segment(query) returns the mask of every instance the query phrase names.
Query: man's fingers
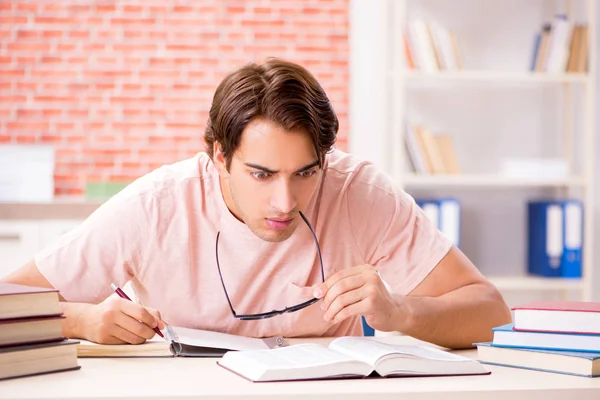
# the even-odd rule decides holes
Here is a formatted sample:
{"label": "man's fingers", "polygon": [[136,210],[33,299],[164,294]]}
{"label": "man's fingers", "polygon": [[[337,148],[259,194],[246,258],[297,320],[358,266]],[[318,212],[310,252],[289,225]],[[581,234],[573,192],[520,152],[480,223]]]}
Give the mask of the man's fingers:
{"label": "man's fingers", "polygon": [[146,339],[135,334],[125,328],[118,325],[115,325],[112,332],[112,336],[122,343],[131,344],[140,344],[144,343]]}
{"label": "man's fingers", "polygon": [[350,268],[347,268],[337,272],[331,276],[327,278],[324,283],[317,286],[313,294],[315,297],[320,298],[325,295],[329,290],[332,287],[339,281],[350,276],[359,274],[363,271],[366,266],[363,265],[354,267]]}
{"label": "man's fingers", "polygon": [[155,331],[151,327],[144,323],[139,321],[135,318],[123,313],[122,313],[116,317],[116,324],[122,328],[143,339],[151,339],[155,335]]}
{"label": "man's fingers", "polygon": [[365,291],[361,288],[349,291],[342,294],[337,297],[326,310],[324,317],[325,321],[333,320],[338,313],[344,308],[359,302],[365,298]]}
{"label": "man's fingers", "polygon": [[340,310],[333,318],[331,322],[335,324],[339,323],[350,317],[357,315],[363,315],[368,307],[365,300],[360,301],[355,303],[347,306]]}
{"label": "man's fingers", "polygon": [[331,287],[330,287],[322,301],[321,305],[322,309],[327,310],[334,301],[340,296],[347,292],[352,291],[361,287],[365,284],[365,277],[361,274],[350,276],[338,281]]}
{"label": "man's fingers", "polygon": [[158,326],[159,330],[163,330],[167,324],[163,321],[161,315],[159,311],[154,309],[148,309],[148,310],[156,319],[158,323]]}
{"label": "man's fingers", "polygon": [[146,325],[152,328],[157,327],[158,323],[158,319],[147,309],[141,305],[127,300],[123,300],[122,309],[124,313],[137,320],[142,322]]}

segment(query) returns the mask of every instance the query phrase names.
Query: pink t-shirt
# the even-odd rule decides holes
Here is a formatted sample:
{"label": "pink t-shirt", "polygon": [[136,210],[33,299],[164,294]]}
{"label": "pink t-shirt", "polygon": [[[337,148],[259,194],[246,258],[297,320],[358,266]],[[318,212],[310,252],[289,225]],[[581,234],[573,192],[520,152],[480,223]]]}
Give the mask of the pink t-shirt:
{"label": "pink t-shirt", "polygon": [[[218,174],[212,162],[204,152],[193,158],[159,168],[137,180],[101,206],[79,226],[36,255],[35,261],[40,271],[67,301],[97,303],[112,294],[111,282],[122,286],[129,280],[141,304],[160,310],[163,319],[170,325],[225,332],[255,337],[282,335],[287,337],[363,335],[360,317],[350,318],[338,324],[326,323],[319,302],[299,311],[257,321],[241,321],[232,316],[219,277],[215,259],[215,239],[219,230],[219,259],[224,281],[234,309],[239,314],[259,313],[294,305],[312,298],[312,292],[303,288],[322,282],[316,246],[308,227],[302,222],[288,240],[278,243],[265,242],[256,236],[228,210],[221,193]],[[389,177],[371,165],[336,149],[327,155],[320,183],[304,213],[313,226],[320,244],[326,278],[339,270],[367,263],[375,266],[395,293],[407,294],[423,280],[451,248],[451,243],[430,222],[412,198],[393,184]]]}

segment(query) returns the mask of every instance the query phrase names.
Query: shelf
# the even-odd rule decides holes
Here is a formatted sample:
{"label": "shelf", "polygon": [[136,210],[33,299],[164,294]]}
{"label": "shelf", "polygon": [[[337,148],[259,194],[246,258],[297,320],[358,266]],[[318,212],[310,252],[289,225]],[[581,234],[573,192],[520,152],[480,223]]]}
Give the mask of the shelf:
{"label": "shelf", "polygon": [[585,179],[578,176],[574,176],[567,178],[556,178],[544,179],[526,178],[510,177],[492,174],[464,175],[430,175],[408,174],[401,180],[405,186],[430,188],[437,187],[562,187],[585,186]]}
{"label": "shelf", "polygon": [[108,199],[87,198],[84,196],[57,196],[48,201],[26,202],[0,202],[0,220],[29,219],[77,218],[81,219],[86,218],[102,204]]}
{"label": "shelf", "polygon": [[405,71],[392,74],[395,76],[406,79],[407,83],[451,82],[467,82],[491,84],[498,83],[536,84],[537,83],[547,84],[562,83],[578,83],[585,84],[589,82],[589,78],[587,74],[576,73],[564,74],[533,73],[527,72],[507,72],[485,71],[449,71],[433,72],[411,71]]}
{"label": "shelf", "polygon": [[527,276],[518,276],[516,277],[486,277],[501,291],[546,291],[569,290],[581,290],[583,285],[581,279],[569,278],[550,278]]}

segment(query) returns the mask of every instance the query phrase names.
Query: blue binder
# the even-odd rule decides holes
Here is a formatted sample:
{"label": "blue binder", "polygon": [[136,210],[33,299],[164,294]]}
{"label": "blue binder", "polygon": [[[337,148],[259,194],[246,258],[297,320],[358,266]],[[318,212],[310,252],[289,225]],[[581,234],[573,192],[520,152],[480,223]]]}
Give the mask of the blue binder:
{"label": "blue binder", "polygon": [[460,202],[455,198],[438,198],[434,199],[415,199],[417,205],[421,208],[436,227],[440,231],[456,246],[460,248],[461,224],[461,211]]}
{"label": "blue binder", "polygon": [[576,199],[569,199],[565,200],[535,201],[528,202],[528,240],[527,253],[528,272],[533,275],[548,277],[559,277],[574,278],[581,277],[582,269],[583,223],[583,206],[581,201]]}

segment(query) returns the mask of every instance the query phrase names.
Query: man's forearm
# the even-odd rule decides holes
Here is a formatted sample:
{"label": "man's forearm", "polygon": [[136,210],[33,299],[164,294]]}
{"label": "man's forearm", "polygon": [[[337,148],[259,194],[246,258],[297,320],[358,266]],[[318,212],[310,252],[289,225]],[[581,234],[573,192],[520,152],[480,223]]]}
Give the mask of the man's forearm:
{"label": "man's forearm", "polygon": [[83,331],[84,326],[83,319],[85,315],[94,304],[62,302],[60,304],[63,314],[66,318],[63,322],[63,327],[62,331],[64,336],[68,338],[76,338],[85,339],[85,335]]}
{"label": "man's forearm", "polygon": [[406,296],[398,301],[404,303],[403,309],[407,310],[408,317],[398,321],[398,330],[410,336],[448,348],[465,348],[472,347],[472,343],[491,340],[493,327],[511,322],[511,315],[500,294],[493,286],[478,283],[463,287],[438,297],[420,297]]}

